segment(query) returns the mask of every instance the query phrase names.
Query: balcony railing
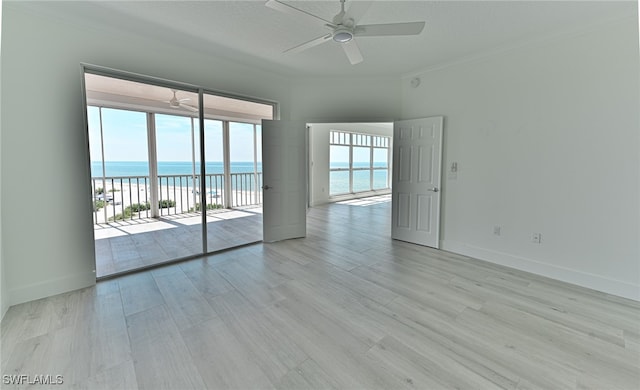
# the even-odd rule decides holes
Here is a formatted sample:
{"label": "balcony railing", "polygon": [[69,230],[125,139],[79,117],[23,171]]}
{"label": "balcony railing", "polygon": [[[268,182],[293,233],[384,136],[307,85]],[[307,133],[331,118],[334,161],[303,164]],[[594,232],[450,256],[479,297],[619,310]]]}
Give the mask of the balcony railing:
{"label": "balcony railing", "polygon": [[[95,224],[106,223],[116,221],[123,221],[200,212],[200,175],[158,175],[157,198],[158,208],[152,207],[151,180],[149,176],[128,176],[92,177],[92,191],[94,220]],[[225,174],[205,174],[206,200],[207,210],[249,206],[262,204],[262,172],[256,173],[233,173],[229,175],[230,186],[228,191],[225,187]]]}

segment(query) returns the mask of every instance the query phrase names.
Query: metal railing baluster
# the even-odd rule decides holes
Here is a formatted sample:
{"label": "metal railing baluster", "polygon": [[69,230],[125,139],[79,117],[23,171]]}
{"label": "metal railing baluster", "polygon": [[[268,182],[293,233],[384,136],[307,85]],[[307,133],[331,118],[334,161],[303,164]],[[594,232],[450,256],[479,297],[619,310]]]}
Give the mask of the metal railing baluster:
{"label": "metal railing baluster", "polygon": [[[169,206],[170,199],[169,186],[169,177],[167,177],[166,180],[166,185],[167,197],[166,202],[167,206]],[[170,211],[169,207],[167,207],[166,212],[167,210],[167,215],[171,215],[170,214],[169,210]]]}
{"label": "metal railing baluster", "polygon": [[[180,213],[184,213],[183,199],[182,182],[182,176],[179,177],[180,189]],[[176,208],[177,210],[177,206],[176,204]]]}
{"label": "metal railing baluster", "polygon": [[[112,204],[114,220],[115,220],[116,211],[114,197],[112,197]],[[105,199],[107,198],[107,188],[105,188],[104,187],[103,192]],[[116,180],[112,178],[111,181],[111,188],[115,187],[114,186],[114,180]]]}
{"label": "metal railing baluster", "polygon": [[[129,193],[129,205],[131,205],[133,204],[132,191],[131,183],[131,179],[130,177],[126,179],[128,179]],[[130,215],[130,219],[133,220],[133,209]],[[121,192],[123,192],[122,190],[123,186],[121,184]],[[139,210],[138,208],[138,212],[139,214]],[[124,205],[123,206],[124,208]],[[138,216],[139,218],[139,215]]]}
{"label": "metal railing baluster", "polygon": [[[176,186],[176,178],[174,175],[173,179],[174,193],[174,201],[177,201]],[[176,206],[174,208],[174,215],[177,214],[177,203]]]}
{"label": "metal railing baluster", "polygon": [[[145,206],[148,202],[149,204],[148,196],[148,192],[147,177],[144,177],[145,189],[144,188],[145,194]],[[149,215],[149,208],[146,208],[146,216],[148,219]]]}
{"label": "metal railing baluster", "polygon": [[[149,203],[149,176],[116,176],[104,178],[102,194],[97,193],[99,180],[103,182],[103,178],[91,178],[94,224],[108,223],[117,220],[132,220],[151,217],[150,209],[144,206]],[[164,205],[168,207],[159,207],[161,216],[183,214],[188,213],[191,208],[189,190],[197,192],[201,176],[188,175],[159,175],[157,179],[159,183],[158,192],[160,206]],[[262,204],[262,172],[256,173],[234,173],[230,175],[230,194],[232,207],[241,207]],[[224,192],[225,178],[223,174],[207,174],[204,179],[208,183],[207,192],[208,205],[224,205],[226,201]],[[95,210],[96,201],[103,201],[106,221],[100,221],[100,210]],[[135,212],[133,204],[141,206]],[[126,215],[127,206],[131,211],[130,215]],[[172,213],[170,205],[175,202]],[[144,197],[139,193],[144,190]],[[125,194],[126,187],[130,193]],[[183,191],[187,191],[186,198]],[[192,207],[195,211],[196,204]],[[132,193],[137,190],[137,194]]]}

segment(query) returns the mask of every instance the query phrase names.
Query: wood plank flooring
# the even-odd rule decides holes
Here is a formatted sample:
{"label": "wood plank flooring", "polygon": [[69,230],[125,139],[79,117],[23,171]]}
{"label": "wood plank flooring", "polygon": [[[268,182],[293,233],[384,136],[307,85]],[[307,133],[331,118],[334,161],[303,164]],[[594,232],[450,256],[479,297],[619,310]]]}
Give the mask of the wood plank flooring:
{"label": "wood plank flooring", "polygon": [[[640,389],[640,303],[608,295],[461,256],[390,240],[390,203],[384,201],[367,206],[334,204],[310,210],[307,238],[271,244],[261,244],[99,283],[94,287],[11,307],[1,325],[2,375],[63,375],[65,385],[54,388],[93,389],[444,389]],[[26,388],[4,384],[3,388]]]}

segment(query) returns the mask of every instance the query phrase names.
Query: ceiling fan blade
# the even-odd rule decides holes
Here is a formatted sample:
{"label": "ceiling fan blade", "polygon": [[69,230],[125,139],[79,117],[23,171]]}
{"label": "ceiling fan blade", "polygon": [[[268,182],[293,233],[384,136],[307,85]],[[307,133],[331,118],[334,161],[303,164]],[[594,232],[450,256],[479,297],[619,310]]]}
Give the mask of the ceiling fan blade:
{"label": "ceiling fan blade", "polygon": [[285,51],[284,53],[297,53],[331,40],[332,34],[330,33],[311,40],[291,48]]}
{"label": "ceiling fan blade", "polygon": [[265,6],[277,11],[291,15],[297,17],[303,18],[310,22],[324,26],[328,25],[332,27],[336,26],[331,22],[317,16],[277,0],[268,0],[265,4]]}
{"label": "ceiling fan blade", "polygon": [[182,103],[181,102],[179,106],[193,112],[197,112],[198,110],[198,108],[188,105]]}
{"label": "ceiling fan blade", "polygon": [[420,22],[396,23],[387,24],[383,24],[361,25],[356,27],[354,34],[359,37],[368,36],[389,36],[412,35],[417,35],[421,33],[425,26],[425,21]]}
{"label": "ceiling fan blade", "polygon": [[354,38],[349,41],[341,44],[341,45],[351,64],[354,65],[359,63],[363,61],[363,58],[360,50]]}

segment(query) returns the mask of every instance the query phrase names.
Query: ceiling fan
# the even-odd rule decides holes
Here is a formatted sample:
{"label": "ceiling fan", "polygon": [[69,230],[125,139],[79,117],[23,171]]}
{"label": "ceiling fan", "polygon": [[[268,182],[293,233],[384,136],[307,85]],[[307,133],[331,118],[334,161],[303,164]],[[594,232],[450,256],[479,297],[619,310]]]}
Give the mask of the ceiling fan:
{"label": "ceiling fan", "polygon": [[186,98],[178,99],[176,95],[177,90],[173,89],[170,90],[173,92],[173,97],[168,101],[164,101],[164,103],[168,103],[171,108],[180,109],[178,108],[183,108],[193,112],[197,112],[198,110],[197,108],[186,104],[184,102],[191,100],[190,98]]}
{"label": "ceiling fan", "polygon": [[425,25],[425,21],[417,22],[393,23],[385,24],[357,25],[353,15],[345,12],[345,0],[340,0],[341,6],[341,11],[330,21],[324,19],[278,0],[269,0],[264,4],[268,7],[277,11],[289,14],[327,28],[332,31],[319,37],[286,50],[285,53],[290,52],[294,53],[302,51],[329,41],[333,41],[339,43],[342,47],[351,64],[354,65],[363,61],[363,57],[354,37],[396,36],[411,35],[417,35],[421,33]]}

